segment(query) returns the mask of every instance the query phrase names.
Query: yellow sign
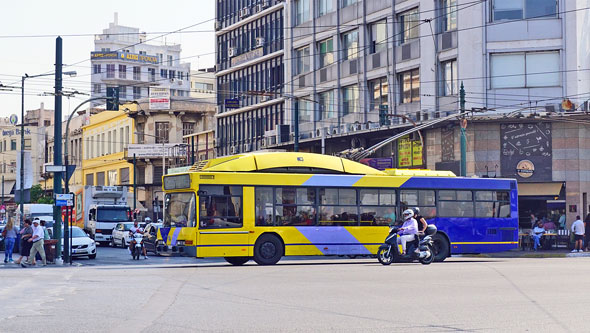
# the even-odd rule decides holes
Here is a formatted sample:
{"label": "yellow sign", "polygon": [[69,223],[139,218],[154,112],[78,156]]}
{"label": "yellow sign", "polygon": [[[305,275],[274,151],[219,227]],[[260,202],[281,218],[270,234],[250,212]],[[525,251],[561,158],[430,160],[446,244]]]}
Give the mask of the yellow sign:
{"label": "yellow sign", "polygon": [[400,137],[398,144],[398,166],[401,167],[411,167],[412,165],[412,145],[410,140],[408,136],[401,138]]}
{"label": "yellow sign", "polygon": [[422,150],[423,148],[420,141],[413,141],[412,144],[412,151],[413,165],[416,166],[421,166],[422,164],[422,155],[423,157]]}

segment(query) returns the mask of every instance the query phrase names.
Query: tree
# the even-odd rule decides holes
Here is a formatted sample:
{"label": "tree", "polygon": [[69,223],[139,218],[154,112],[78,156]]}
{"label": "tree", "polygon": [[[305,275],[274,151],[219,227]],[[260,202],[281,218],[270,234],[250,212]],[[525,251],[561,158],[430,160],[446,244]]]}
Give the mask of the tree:
{"label": "tree", "polygon": [[46,196],[41,185],[37,183],[37,185],[32,186],[30,190],[30,195],[31,203],[49,204],[53,204],[53,199],[50,197]]}

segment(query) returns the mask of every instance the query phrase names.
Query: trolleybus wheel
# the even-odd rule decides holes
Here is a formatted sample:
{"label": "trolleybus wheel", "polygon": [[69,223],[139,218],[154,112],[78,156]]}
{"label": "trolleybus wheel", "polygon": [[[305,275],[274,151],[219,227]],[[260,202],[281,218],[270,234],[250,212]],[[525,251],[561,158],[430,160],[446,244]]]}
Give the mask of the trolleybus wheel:
{"label": "trolleybus wheel", "polygon": [[229,263],[233,265],[240,266],[248,262],[251,259],[248,257],[224,257],[225,260]]}
{"label": "trolleybus wheel", "polygon": [[449,255],[449,243],[445,236],[437,234],[433,236],[433,247],[435,256],[434,261],[439,262],[441,262],[445,260]]}
{"label": "trolleybus wheel", "polygon": [[276,264],[280,260],[283,255],[283,246],[281,242],[276,236],[268,234],[264,234],[256,241],[254,249],[254,261],[260,265],[271,265]]}

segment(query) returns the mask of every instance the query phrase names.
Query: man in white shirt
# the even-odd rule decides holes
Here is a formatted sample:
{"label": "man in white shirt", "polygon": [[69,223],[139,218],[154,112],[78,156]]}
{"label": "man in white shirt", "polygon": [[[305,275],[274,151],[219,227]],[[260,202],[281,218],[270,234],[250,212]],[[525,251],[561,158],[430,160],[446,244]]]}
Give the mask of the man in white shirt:
{"label": "man in white shirt", "polygon": [[[31,254],[27,262],[28,265],[32,265],[32,264],[37,252],[39,252],[41,256],[42,260],[42,266],[46,266],[46,257],[43,245],[44,245],[44,229],[39,224],[39,220],[33,220],[33,235],[28,241],[33,243],[31,250]],[[21,263],[22,268],[27,266],[23,263]]]}
{"label": "man in white shirt", "polygon": [[576,220],[572,225],[571,230],[574,234],[575,238],[575,246],[574,250],[571,251],[573,252],[583,252],[582,245],[583,247],[583,241],[585,232],[585,228],[584,224],[581,220],[580,216],[576,216]]}

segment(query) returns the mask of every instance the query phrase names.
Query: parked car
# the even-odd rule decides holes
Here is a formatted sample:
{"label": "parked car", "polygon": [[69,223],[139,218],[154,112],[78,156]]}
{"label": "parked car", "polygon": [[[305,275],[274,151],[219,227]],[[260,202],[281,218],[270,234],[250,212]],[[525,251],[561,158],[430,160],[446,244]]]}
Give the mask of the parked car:
{"label": "parked car", "polygon": [[[122,223],[118,223],[113,229],[112,234],[112,239],[111,246],[116,247],[121,246],[119,247],[126,248],[130,244],[131,238],[129,235],[129,232],[134,223],[130,222],[126,222]],[[145,228],[145,223],[139,223],[139,228]]]}
{"label": "parked car", "polygon": [[[91,259],[95,259],[97,254],[97,248],[94,240],[91,239],[83,230],[78,227],[70,227],[70,232],[72,240],[72,247],[71,256],[74,257],[87,256]],[[64,241],[62,237],[62,254],[63,252],[63,247]]]}
{"label": "parked car", "polygon": [[144,246],[147,252],[152,252],[156,255],[160,255],[157,249],[158,242],[157,237],[158,228],[162,227],[162,223],[149,223],[144,229]]}

